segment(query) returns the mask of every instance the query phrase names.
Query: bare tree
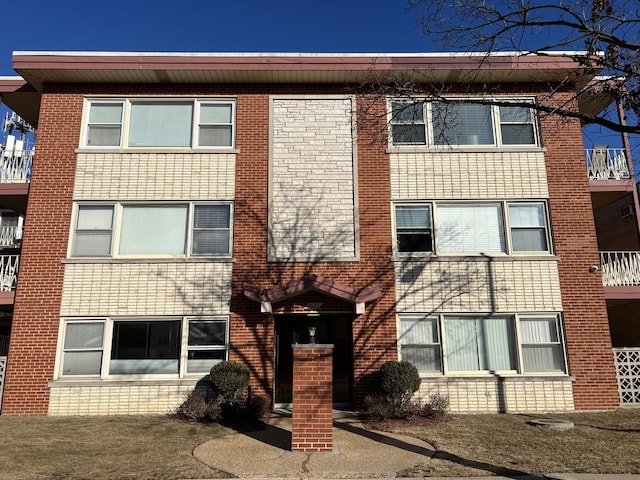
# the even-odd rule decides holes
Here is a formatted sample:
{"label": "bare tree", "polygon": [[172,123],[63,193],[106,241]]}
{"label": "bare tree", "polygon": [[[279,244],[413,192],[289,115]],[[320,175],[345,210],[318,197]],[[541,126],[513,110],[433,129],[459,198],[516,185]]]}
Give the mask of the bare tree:
{"label": "bare tree", "polygon": [[[563,56],[571,58],[589,75],[605,76],[606,80],[588,83],[576,96],[587,96],[594,93],[606,95],[619,102],[626,115],[616,116],[606,109],[597,113],[583,113],[570,106],[539,102],[535,108],[544,113],[579,119],[586,124],[598,124],[614,131],[635,134],[640,133],[640,31],[640,2],[636,0],[563,0],[545,3],[538,0],[408,0],[410,11],[417,12],[419,25],[426,36],[430,37],[444,50],[464,52],[484,52],[488,57],[493,53],[510,51],[525,55],[529,54]],[[405,84],[403,88],[416,88]],[[558,89],[558,84],[549,89]]]}

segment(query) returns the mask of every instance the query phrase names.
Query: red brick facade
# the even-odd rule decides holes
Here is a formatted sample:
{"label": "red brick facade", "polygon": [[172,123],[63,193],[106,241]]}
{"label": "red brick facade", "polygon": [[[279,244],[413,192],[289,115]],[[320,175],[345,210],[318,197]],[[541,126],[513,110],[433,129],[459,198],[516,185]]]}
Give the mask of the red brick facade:
{"label": "red brick facade", "polygon": [[312,452],[333,451],[332,383],[332,347],[320,345],[312,348],[308,345],[293,347],[293,399],[291,451]]}
{"label": "red brick facade", "polygon": [[544,141],[550,201],[550,209],[556,253],[559,258],[559,271],[570,372],[576,379],[574,386],[574,397],[576,410],[600,410],[617,408],[619,403],[603,285],[600,273],[588,271],[592,265],[600,264],[594,219],[590,214],[592,206],[588,181],[585,171],[581,130],[579,120],[560,119],[552,116],[542,119],[542,137]]}

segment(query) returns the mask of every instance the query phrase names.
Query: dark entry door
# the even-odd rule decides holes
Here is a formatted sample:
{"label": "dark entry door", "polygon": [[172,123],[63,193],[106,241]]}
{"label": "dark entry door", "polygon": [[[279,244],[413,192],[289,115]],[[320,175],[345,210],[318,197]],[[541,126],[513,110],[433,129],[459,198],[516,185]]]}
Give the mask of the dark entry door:
{"label": "dark entry door", "polygon": [[309,317],[301,315],[291,316],[276,317],[275,325],[276,335],[276,362],[275,403],[288,403],[292,401],[293,352],[291,346],[296,340],[300,343],[309,343],[309,333],[308,328],[312,326],[316,327],[316,342],[322,344],[333,344],[333,403],[350,403],[352,400],[351,396],[353,372],[351,318],[347,316],[329,316]]}

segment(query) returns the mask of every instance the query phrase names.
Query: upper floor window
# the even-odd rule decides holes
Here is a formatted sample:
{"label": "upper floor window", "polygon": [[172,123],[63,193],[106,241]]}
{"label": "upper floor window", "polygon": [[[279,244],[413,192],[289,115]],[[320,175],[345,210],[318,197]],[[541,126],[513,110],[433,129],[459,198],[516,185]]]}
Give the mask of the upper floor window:
{"label": "upper floor window", "polygon": [[227,202],[215,203],[163,204],[79,204],[76,211],[71,252],[72,257],[121,256],[227,256],[231,254],[232,204]]}
{"label": "upper floor window", "polygon": [[390,136],[392,145],[479,146],[490,146],[497,147],[519,145],[535,146],[539,144],[537,134],[534,110],[521,105],[507,106],[490,105],[468,101],[439,101],[429,102],[417,100],[392,100],[390,111]]}
{"label": "upper floor window", "polygon": [[549,234],[545,202],[526,202],[462,203],[448,203],[444,202],[399,204],[395,205],[395,241],[396,251],[400,254],[494,254],[527,253],[550,253]]}
{"label": "upper floor window", "polygon": [[88,111],[83,145],[88,147],[115,148],[222,148],[234,146],[235,100],[165,100],[129,99],[127,100],[88,100],[87,105]]}

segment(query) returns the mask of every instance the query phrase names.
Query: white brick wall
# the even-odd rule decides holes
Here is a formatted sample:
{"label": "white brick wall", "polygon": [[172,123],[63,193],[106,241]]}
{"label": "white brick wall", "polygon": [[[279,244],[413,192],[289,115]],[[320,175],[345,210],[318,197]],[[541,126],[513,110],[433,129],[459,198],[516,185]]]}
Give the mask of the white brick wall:
{"label": "white brick wall", "polygon": [[355,204],[355,163],[352,128],[352,98],[324,98],[314,99],[292,98],[274,98],[272,102],[272,124],[270,178],[270,236],[271,256],[276,260],[333,259],[354,259],[357,254],[357,234]]}
{"label": "white brick wall", "polygon": [[544,156],[544,152],[489,152],[463,153],[446,151],[429,153],[419,152],[390,153],[392,200],[441,199],[466,199],[547,198],[548,194]]}
{"label": "white brick wall", "polygon": [[66,264],[61,307],[61,316],[106,315],[204,315],[229,313],[229,303],[231,296],[231,263],[131,263],[79,264]]}
{"label": "white brick wall", "polygon": [[235,186],[235,154],[198,153],[194,154],[160,153],[78,153],[74,190],[74,200],[187,200],[230,200],[234,198]]}
{"label": "white brick wall", "polygon": [[102,384],[83,384],[65,385],[60,383],[50,388],[50,395],[48,415],[53,416],[93,415],[164,414],[173,412],[183,401],[196,384],[196,379],[191,382],[186,381],[161,383],[156,381],[147,383],[106,382]]}
{"label": "white brick wall", "polygon": [[557,265],[556,260],[511,260],[489,261],[483,258],[476,261],[460,259],[461,261],[395,262],[397,312],[515,312],[538,311],[560,311],[562,306]]}
{"label": "white brick wall", "polygon": [[496,413],[500,412],[517,413],[535,413],[573,411],[574,405],[572,389],[572,381],[571,377],[541,378],[513,377],[515,378],[488,378],[484,379],[456,378],[439,379],[431,378],[423,378],[420,389],[416,396],[421,402],[427,402],[430,396],[436,394],[448,397],[450,405],[450,411],[454,413]]}

